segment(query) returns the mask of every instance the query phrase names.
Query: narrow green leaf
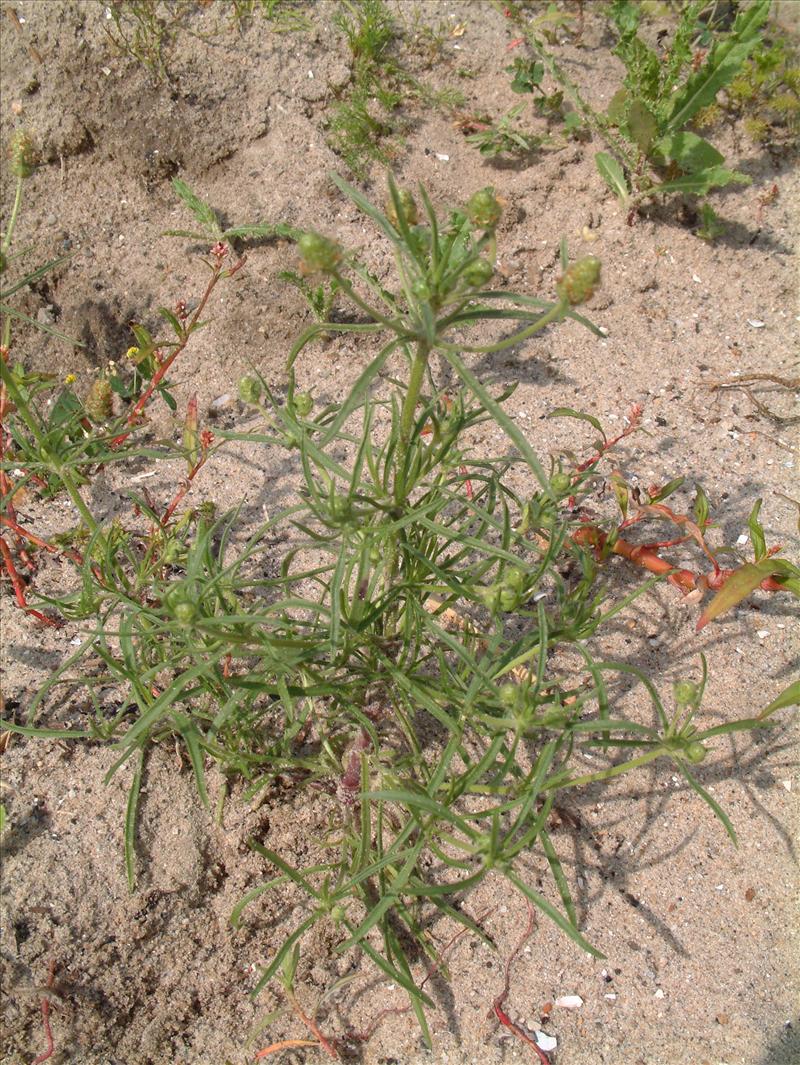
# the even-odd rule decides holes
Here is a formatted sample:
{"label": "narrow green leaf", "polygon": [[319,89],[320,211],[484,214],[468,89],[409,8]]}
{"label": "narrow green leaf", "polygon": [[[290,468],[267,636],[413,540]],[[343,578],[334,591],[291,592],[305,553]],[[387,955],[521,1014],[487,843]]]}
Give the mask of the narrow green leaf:
{"label": "narrow green leaf", "polygon": [[766,707],[758,715],[758,720],[763,720],[778,710],[787,707],[800,705],[800,680],[792,683],[786,688]]}
{"label": "narrow green leaf", "polygon": [[505,876],[516,887],[539,909],[544,913],[582,949],[594,957],[602,960],[605,956],[585,939],[574,925],[543,896],[527,885],[512,871],[506,871]]}
{"label": "narrow green leaf", "polygon": [[751,543],[754,551],[755,562],[758,563],[764,560],[767,556],[766,542],[764,532],[759,520],[759,514],[762,504],[762,499],[758,498],[754,504],[748,519],[748,525]]}
{"label": "narrow green leaf", "polygon": [[126,811],[124,833],[124,848],[126,872],[128,887],[131,894],[135,889],[135,840],[136,818],[145,754],[142,749],[139,762],[134,774],[129,791]]}
{"label": "narrow green leaf", "polygon": [[684,764],[680,760],[676,760],[675,763],[692,788],[710,807],[714,813],[723,824],[734,845],[738,847],[738,842],[736,833],[730,820],[725,812],[720,805],[694,778],[689,772]]}
{"label": "narrow green leaf", "polygon": [[629,195],[629,188],[622,167],[609,153],[600,152],[595,154],[595,160],[598,171],[612,192],[625,204]]}
{"label": "narrow green leaf", "polygon": [[580,412],[568,407],[559,407],[549,411],[547,417],[551,418],[560,417],[569,417],[584,421],[593,426],[601,435],[604,442],[608,439],[601,424],[597,418],[584,412]]}
{"label": "narrow green leaf", "polygon": [[443,355],[456,371],[459,376],[491,414],[516,446],[534,473],[541,486],[548,495],[552,494],[548,478],[536,454],[524,435],[513,421],[501,408],[454,351],[444,350]]}

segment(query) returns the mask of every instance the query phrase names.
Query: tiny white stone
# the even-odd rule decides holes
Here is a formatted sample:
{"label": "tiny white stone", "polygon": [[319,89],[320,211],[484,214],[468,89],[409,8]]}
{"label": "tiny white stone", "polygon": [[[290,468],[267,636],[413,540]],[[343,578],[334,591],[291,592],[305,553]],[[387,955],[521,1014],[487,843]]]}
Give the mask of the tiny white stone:
{"label": "tiny white stone", "polygon": [[764,328],[766,324],[764,321],[756,319],[747,319],[747,323],[753,328],[759,329]]}
{"label": "tiny white stone", "polygon": [[609,1001],[614,1001],[618,998],[616,993],[608,993],[604,995],[604,998]]}
{"label": "tiny white stone", "polygon": [[583,999],[577,995],[567,995],[556,998],[555,1002],[555,1006],[567,1009],[579,1009],[583,1004]]}
{"label": "tiny white stone", "polygon": [[783,787],[788,791],[792,791],[792,783],[791,779],[786,779],[781,782]]}
{"label": "tiny white stone", "polygon": [[662,999],[665,997],[665,993],[662,988],[658,988],[655,993],[654,997],[659,998],[657,999]]}
{"label": "tiny white stone", "polygon": [[537,1046],[546,1053],[555,1050],[557,1046],[557,1039],[540,1030],[535,1030],[535,1041]]}
{"label": "tiny white stone", "polygon": [[747,544],[749,540],[749,536],[746,534],[741,534],[737,539],[736,543],[740,546]]}
{"label": "tiny white stone", "polygon": [[698,283],[702,283],[701,279],[698,275],[694,274],[693,273],[692,278],[693,282]]}
{"label": "tiny white stone", "polygon": [[756,636],[760,639],[764,639],[770,635],[770,631],[765,629],[760,629],[762,630],[757,630]]}
{"label": "tiny white stone", "polygon": [[440,161],[449,161],[449,155],[440,153],[436,153],[436,158]]}

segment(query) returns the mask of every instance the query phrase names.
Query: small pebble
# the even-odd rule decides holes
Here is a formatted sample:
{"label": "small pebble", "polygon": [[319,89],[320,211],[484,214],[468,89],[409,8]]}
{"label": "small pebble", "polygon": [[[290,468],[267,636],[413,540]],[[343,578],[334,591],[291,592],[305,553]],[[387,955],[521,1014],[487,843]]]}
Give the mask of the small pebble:
{"label": "small pebble", "polygon": [[744,894],[745,900],[751,902],[755,897],[756,893],[754,887],[748,887]]}
{"label": "small pebble", "polygon": [[747,322],[752,328],[760,329],[765,327],[766,323],[764,321],[756,319],[748,319]]}
{"label": "small pebble", "polygon": [[577,995],[567,995],[558,997],[555,1001],[555,1006],[571,1010],[580,1008],[583,1004],[583,999]]}
{"label": "small pebble", "polygon": [[724,1013],[720,1013],[715,1017],[716,1022],[721,1025],[725,1025],[729,1024],[729,1019],[728,1015]]}
{"label": "small pebble", "polygon": [[435,153],[436,157],[439,161],[449,161],[450,158],[448,154]]}
{"label": "small pebble", "polygon": [[557,1039],[540,1030],[535,1030],[535,1038],[536,1044],[540,1049],[546,1053],[554,1051],[557,1046]]}
{"label": "small pebble", "polygon": [[763,640],[770,635],[770,630],[762,629],[757,631],[756,636],[757,634],[758,638]]}
{"label": "small pebble", "polygon": [[662,999],[665,997],[665,993],[662,988],[658,988],[655,992],[654,997],[658,999]]}

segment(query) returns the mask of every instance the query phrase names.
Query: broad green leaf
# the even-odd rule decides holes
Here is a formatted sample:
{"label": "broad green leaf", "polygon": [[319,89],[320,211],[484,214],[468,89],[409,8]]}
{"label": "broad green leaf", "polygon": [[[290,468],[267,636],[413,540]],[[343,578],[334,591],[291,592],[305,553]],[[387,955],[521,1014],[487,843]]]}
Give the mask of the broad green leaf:
{"label": "broad green leaf", "polygon": [[652,147],[653,152],[667,161],[673,161],[679,165],[681,169],[690,174],[694,174],[717,167],[724,162],[724,156],[705,139],[690,131],[671,133],[655,142]]}
{"label": "broad green leaf", "polygon": [[743,173],[728,170],[722,167],[714,167],[694,174],[688,174],[676,179],[668,181],[658,185],[653,189],[654,193],[666,193],[679,192],[700,195],[705,195],[713,188],[723,187],[731,183],[744,184],[751,184],[751,179]]}
{"label": "broad green leaf", "polygon": [[624,204],[628,198],[629,190],[622,167],[610,154],[603,152],[598,152],[595,157],[596,167],[610,189]]}
{"label": "broad green leaf", "polygon": [[627,120],[627,131],[631,138],[643,152],[648,153],[657,131],[657,126],[655,118],[649,109],[641,100],[635,99],[629,108]]}

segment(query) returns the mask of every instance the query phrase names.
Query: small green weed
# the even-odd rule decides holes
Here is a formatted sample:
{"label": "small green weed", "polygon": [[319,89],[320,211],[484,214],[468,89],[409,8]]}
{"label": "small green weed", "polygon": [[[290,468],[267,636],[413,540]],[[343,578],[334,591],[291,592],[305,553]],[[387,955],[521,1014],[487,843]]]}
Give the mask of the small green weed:
{"label": "small green weed", "polygon": [[304,4],[299,0],[229,0],[231,7],[231,17],[237,25],[252,19],[258,11],[269,24],[274,32],[307,32],[314,25],[304,9],[308,4]]}
{"label": "small green weed", "polygon": [[524,108],[522,104],[513,108],[494,123],[475,121],[474,125],[481,127],[466,136],[467,142],[478,148],[481,154],[492,159],[505,155],[519,158],[531,155],[542,145],[542,138],[534,134],[524,132],[515,124]]}

